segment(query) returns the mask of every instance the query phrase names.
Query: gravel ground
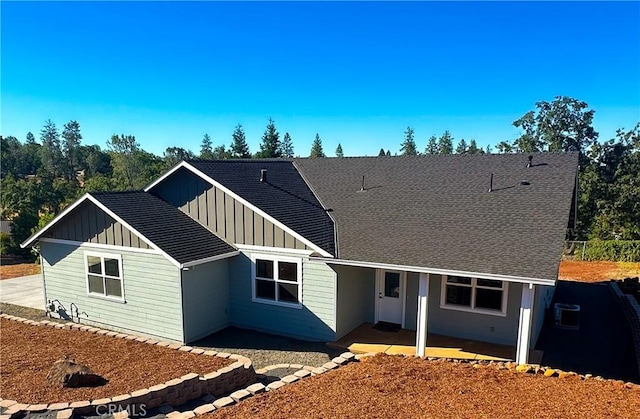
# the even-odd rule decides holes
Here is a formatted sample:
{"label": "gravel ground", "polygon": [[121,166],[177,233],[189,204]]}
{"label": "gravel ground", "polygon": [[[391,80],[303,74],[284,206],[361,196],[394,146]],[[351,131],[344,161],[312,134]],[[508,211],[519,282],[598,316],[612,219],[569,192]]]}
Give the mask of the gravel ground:
{"label": "gravel ground", "polygon": [[283,363],[292,364],[300,364],[306,366],[320,366],[345,351],[338,349],[331,348],[320,342],[310,342],[233,327],[230,327],[194,343],[191,346],[223,352],[235,353],[250,358],[256,370],[264,367]]}
{"label": "gravel ground", "polygon": [[7,303],[0,303],[0,312],[36,321],[46,320],[53,321],[57,321],[63,323],[67,322],[62,320],[47,317],[44,310],[37,309],[15,305]]}

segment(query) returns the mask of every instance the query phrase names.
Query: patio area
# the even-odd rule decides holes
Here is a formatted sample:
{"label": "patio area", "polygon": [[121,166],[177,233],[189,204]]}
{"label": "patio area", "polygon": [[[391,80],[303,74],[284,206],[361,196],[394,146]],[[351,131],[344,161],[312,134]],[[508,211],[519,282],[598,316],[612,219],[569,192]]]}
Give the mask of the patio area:
{"label": "patio area", "polygon": [[[348,350],[354,353],[364,353],[375,352],[391,354],[415,355],[416,331],[402,329],[394,332],[378,330],[370,323],[364,323],[336,342],[327,343],[329,346]],[[510,361],[515,360],[516,348],[511,346],[495,344],[432,334],[427,335],[426,357],[478,360]],[[532,350],[529,357],[529,364],[539,364],[542,357],[541,351]]]}

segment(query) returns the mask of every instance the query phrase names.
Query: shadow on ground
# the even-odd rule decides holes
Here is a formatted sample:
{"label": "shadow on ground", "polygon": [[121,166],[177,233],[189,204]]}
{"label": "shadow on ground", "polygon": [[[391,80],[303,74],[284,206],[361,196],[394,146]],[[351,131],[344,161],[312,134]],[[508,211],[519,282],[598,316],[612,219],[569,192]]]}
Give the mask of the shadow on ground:
{"label": "shadow on ground", "polygon": [[542,365],[583,374],[589,373],[598,376],[640,383],[630,331],[620,308],[616,303],[608,287],[608,282],[590,283],[567,281],[558,281],[551,309],[554,303],[580,304],[580,330],[561,329],[553,325],[552,316],[548,316],[535,348],[544,351]]}

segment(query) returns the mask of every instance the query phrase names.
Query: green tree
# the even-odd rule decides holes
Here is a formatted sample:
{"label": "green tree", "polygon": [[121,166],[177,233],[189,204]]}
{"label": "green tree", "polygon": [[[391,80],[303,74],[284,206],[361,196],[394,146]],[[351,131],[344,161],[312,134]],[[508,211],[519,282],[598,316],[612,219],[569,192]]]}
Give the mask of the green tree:
{"label": "green tree", "polygon": [[68,180],[75,180],[76,176],[76,172],[82,169],[80,159],[80,144],[82,137],[80,130],[80,124],[74,120],[70,120],[64,127],[62,135],[63,140],[62,145],[63,156],[66,160],[66,176]]}
{"label": "green tree", "polygon": [[466,151],[470,154],[481,154],[485,152],[480,148],[477,145],[477,143],[475,139],[471,139],[468,147],[468,151]]}
{"label": "green tree", "polygon": [[431,136],[428,141],[425,151],[425,154],[438,154],[438,141],[436,137],[437,136]]}
{"label": "green tree", "polygon": [[230,150],[231,157],[236,158],[250,158],[251,156],[244,131],[244,130],[241,124],[238,124],[235,128],[232,137],[232,142]]}
{"label": "green tree", "polygon": [[463,154],[467,153],[469,147],[464,139],[461,139],[457,144],[455,152],[458,154]]}
{"label": "green tree", "polygon": [[584,151],[597,142],[598,134],[592,126],[593,118],[595,111],[588,109],[588,103],[565,96],[556,96],[552,102],[543,101],[537,102],[535,111],[530,111],[512,124],[523,131],[520,137],[515,140],[513,144],[516,149],[521,152],[544,151]]}
{"label": "green tree", "polygon": [[404,133],[405,137],[400,150],[402,155],[418,155],[414,136],[414,129],[408,126]]}
{"label": "green tree", "polygon": [[385,156],[387,155],[384,149],[385,148],[381,148],[378,154],[378,157]]}
{"label": "green tree", "polygon": [[310,156],[310,158],[319,158],[326,157],[323,150],[322,143],[321,139],[318,133],[317,133],[313,142],[312,145]]}
{"label": "green tree", "polygon": [[18,139],[12,136],[4,137],[0,136],[0,173],[1,177],[11,174],[14,176],[20,176],[18,165],[18,157],[22,147]]}
{"label": "green tree", "polygon": [[335,151],[335,153],[336,157],[340,157],[340,158],[344,157],[343,149],[340,143],[339,143]]}
{"label": "green tree", "polygon": [[511,153],[514,151],[514,147],[509,142],[505,141],[500,141],[496,146],[497,151],[502,154],[507,153]]}
{"label": "green tree", "polygon": [[195,154],[189,150],[187,150],[181,147],[168,147],[164,153],[164,158],[165,164],[167,168],[173,167],[173,166],[181,161],[185,160],[189,160],[195,158]]}
{"label": "green tree", "polygon": [[217,159],[226,159],[230,158],[230,151],[227,151],[224,145],[220,145],[216,147],[215,147],[213,151],[212,158]]}
{"label": "green tree", "polygon": [[279,139],[279,134],[276,129],[274,121],[270,117],[268,123],[268,124],[262,137],[262,142],[260,146],[260,156],[264,158],[274,158],[281,157],[282,155],[281,145]]}
{"label": "green tree", "polygon": [[101,148],[97,145],[91,145],[89,146],[82,146],[80,153],[83,157],[85,170],[85,178],[91,177],[99,174],[111,177],[113,170],[111,163],[111,155],[101,150]]}
{"label": "green tree", "polygon": [[120,136],[113,134],[107,145],[111,155],[111,163],[113,167],[113,174],[115,182],[119,189],[134,189],[140,185],[140,175],[143,171],[143,167],[139,158],[140,146],[134,136],[121,134]]}
{"label": "green tree", "polygon": [[47,120],[41,132],[41,140],[42,144],[41,153],[41,159],[45,173],[51,176],[57,176],[63,173],[63,155],[60,142],[60,136],[55,125],[51,120]]}
{"label": "green tree", "polygon": [[286,132],[283,138],[282,144],[281,147],[281,151],[282,157],[289,158],[293,158],[294,156],[294,149],[293,145],[292,140],[289,133],[287,132]]}
{"label": "green tree", "polygon": [[447,129],[438,140],[438,154],[453,154],[453,137]]}
{"label": "green tree", "polygon": [[205,159],[211,159],[215,158],[213,153],[212,142],[212,141],[210,137],[207,133],[205,133],[202,140],[200,149],[200,153],[199,157]]}

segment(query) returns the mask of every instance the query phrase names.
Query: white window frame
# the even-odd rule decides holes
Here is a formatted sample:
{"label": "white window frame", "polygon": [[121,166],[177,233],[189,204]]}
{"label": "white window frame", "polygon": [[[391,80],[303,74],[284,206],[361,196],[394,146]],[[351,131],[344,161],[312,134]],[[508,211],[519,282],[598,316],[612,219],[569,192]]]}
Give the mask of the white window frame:
{"label": "white window frame", "polygon": [[[281,306],[291,308],[301,309],[303,304],[302,297],[302,258],[298,258],[294,257],[264,254],[251,254],[251,270],[252,292],[252,301],[258,303]],[[298,286],[298,303],[294,303],[282,301],[278,301],[278,283],[295,284]],[[256,297],[256,279],[271,281],[275,283],[276,300],[272,300]],[[281,280],[278,277],[279,272],[278,267],[278,262],[282,262],[295,263],[297,266],[297,281]],[[274,278],[256,278],[256,259],[264,260],[268,260],[273,262],[274,271],[273,274]]]}
{"label": "white window frame", "polygon": [[[468,284],[447,283],[448,275],[442,275],[441,290],[440,308],[444,309],[460,311],[497,316],[506,317],[507,313],[508,293],[508,281],[499,281],[503,284],[501,288],[482,286],[477,285],[478,278],[472,277],[465,277],[471,279],[471,284],[467,285]],[[475,307],[477,289],[486,289],[498,291],[500,290],[504,293],[502,295],[501,310],[494,310]],[[446,303],[446,291],[447,285],[471,288],[471,303],[470,307]]]}
{"label": "white window frame", "polygon": [[[101,252],[85,251],[84,255],[85,275],[86,291],[89,296],[119,302],[125,302],[124,285],[123,272],[122,255]],[[104,293],[91,292],[89,288],[89,275],[88,256],[96,257],[100,257],[101,261],[101,267]],[[121,297],[106,295],[106,278],[117,279],[120,281],[120,287]],[[117,277],[106,275],[105,264],[104,260],[105,258],[118,260],[119,272],[119,276]],[[95,273],[91,273],[91,275],[96,275]]]}

